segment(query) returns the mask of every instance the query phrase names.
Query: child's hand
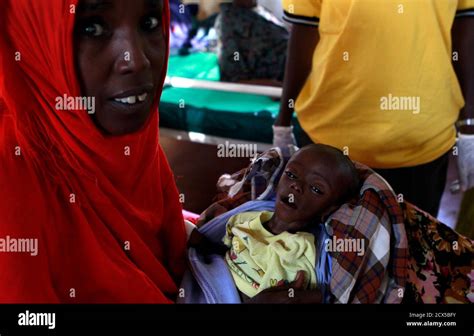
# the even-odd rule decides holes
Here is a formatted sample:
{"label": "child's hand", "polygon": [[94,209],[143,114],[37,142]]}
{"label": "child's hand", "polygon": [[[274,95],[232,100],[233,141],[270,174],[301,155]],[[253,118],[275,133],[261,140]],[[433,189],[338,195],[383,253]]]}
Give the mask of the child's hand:
{"label": "child's hand", "polygon": [[284,286],[268,288],[255,296],[246,303],[257,304],[303,304],[322,303],[322,296],[319,289],[309,290],[304,290],[305,276],[305,272],[301,270],[297,272],[295,280],[288,285]]}
{"label": "child's hand", "polygon": [[212,242],[206,237],[196,229],[191,232],[188,242],[188,246],[196,249],[198,253],[205,257],[215,254],[223,256],[227,252],[228,248],[223,245],[214,243]]}

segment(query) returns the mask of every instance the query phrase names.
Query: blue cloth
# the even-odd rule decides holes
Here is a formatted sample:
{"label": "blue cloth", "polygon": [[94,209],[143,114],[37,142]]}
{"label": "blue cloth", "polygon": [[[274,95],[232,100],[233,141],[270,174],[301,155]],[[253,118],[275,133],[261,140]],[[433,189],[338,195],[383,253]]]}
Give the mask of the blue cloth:
{"label": "blue cloth", "polygon": [[188,6],[184,6],[181,2],[181,0],[169,0],[170,16],[170,49],[173,50],[181,48],[187,39],[192,26],[193,19]]}
{"label": "blue cloth", "polygon": [[332,271],[331,264],[331,258],[326,248],[327,244],[327,241],[331,239],[331,237],[328,233],[326,228],[326,224],[320,223],[316,228],[313,233],[315,235],[316,251],[317,258],[315,268],[316,276],[318,285],[322,293],[323,301],[325,303],[329,303],[330,293],[329,289]]}
{"label": "blue cloth", "polygon": [[[207,264],[201,256],[199,256],[194,248],[189,248],[188,255],[190,264],[190,268],[186,273],[183,279],[178,299],[178,303],[241,303],[240,297],[230,272],[223,258],[219,256],[210,256]],[[233,215],[244,212],[257,211],[274,211],[275,200],[259,201],[257,200],[248,202],[211,220],[198,230],[215,243],[221,243],[224,236],[227,222]],[[321,288],[325,304],[328,301],[329,296],[328,291],[331,275],[331,259],[325,247],[327,239],[330,239],[324,224],[319,224],[314,231],[317,251],[316,270],[315,268],[318,284]]]}

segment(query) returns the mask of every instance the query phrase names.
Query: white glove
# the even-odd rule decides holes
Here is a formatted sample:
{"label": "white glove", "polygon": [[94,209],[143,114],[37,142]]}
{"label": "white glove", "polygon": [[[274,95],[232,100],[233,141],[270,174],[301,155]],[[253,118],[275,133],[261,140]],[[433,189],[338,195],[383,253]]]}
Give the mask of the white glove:
{"label": "white glove", "polygon": [[296,141],[295,137],[293,133],[293,126],[277,126],[273,125],[273,146],[282,148],[286,149],[290,147],[291,146],[296,146]]}
{"label": "white glove", "polygon": [[458,159],[458,163],[461,185],[462,190],[465,191],[469,189],[474,188],[474,135],[463,134],[459,134],[458,142],[457,144],[459,152]]}

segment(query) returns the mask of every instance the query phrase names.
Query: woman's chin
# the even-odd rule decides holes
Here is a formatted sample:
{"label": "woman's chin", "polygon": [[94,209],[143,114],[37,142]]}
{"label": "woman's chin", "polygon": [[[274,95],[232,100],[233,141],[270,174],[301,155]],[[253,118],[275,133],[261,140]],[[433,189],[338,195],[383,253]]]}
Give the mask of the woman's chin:
{"label": "woman's chin", "polygon": [[[125,116],[122,115],[120,116],[115,115],[116,117],[112,119],[110,118],[101,118],[100,115],[95,115],[93,118],[94,122],[99,129],[104,133],[108,135],[118,136],[130,134],[140,131],[146,124],[148,119],[150,115],[150,108],[145,111],[141,111],[141,113],[133,114]],[[105,115],[110,117],[109,111]]]}

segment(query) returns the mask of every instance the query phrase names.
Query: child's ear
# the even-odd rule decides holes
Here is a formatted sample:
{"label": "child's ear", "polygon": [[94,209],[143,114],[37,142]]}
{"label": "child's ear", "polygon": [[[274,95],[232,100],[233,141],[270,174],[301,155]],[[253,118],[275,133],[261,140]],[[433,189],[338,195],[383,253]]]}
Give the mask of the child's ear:
{"label": "child's ear", "polygon": [[340,206],[338,205],[332,205],[324,211],[321,215],[321,222],[325,222],[329,217],[332,213],[339,209]]}

